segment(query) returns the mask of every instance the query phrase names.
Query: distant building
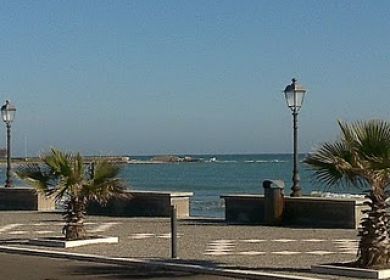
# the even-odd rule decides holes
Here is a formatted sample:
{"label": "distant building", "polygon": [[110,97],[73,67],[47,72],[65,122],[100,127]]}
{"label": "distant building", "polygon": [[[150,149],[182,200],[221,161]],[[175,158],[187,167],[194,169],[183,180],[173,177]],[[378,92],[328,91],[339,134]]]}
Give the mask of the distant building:
{"label": "distant building", "polygon": [[0,148],[0,158],[5,158],[7,154],[7,152],[6,148]]}

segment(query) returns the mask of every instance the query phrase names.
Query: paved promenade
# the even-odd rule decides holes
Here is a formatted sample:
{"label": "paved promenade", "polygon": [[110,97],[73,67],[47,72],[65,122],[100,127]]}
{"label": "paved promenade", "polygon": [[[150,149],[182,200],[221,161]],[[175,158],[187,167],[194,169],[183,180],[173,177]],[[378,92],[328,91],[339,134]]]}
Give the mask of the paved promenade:
{"label": "paved promenade", "polygon": [[[178,253],[179,259],[171,262],[194,263],[233,269],[249,269],[257,271],[298,275],[323,279],[349,279],[338,276],[316,275],[310,272],[310,266],[314,264],[347,261],[355,259],[357,243],[355,230],[326,229],[313,229],[278,227],[227,225],[220,221],[210,220],[191,219],[178,221]],[[64,249],[31,246],[25,243],[28,238],[37,237],[60,235],[63,223],[60,214],[51,214],[28,212],[0,212],[0,239],[1,245],[76,253],[100,255],[109,257],[140,258],[156,260],[170,261],[170,220],[161,218],[121,218],[88,216],[86,226],[90,233],[102,235],[119,236],[119,244],[102,245],[90,245],[81,247]]]}

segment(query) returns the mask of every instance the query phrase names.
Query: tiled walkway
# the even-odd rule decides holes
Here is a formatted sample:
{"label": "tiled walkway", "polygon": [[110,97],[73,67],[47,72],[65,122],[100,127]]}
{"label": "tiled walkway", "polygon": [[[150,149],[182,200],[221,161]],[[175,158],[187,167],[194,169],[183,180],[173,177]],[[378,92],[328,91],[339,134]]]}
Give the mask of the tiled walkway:
{"label": "tiled walkway", "polygon": [[[310,254],[319,256],[333,254],[347,254],[356,255],[357,247],[357,239],[299,239],[279,238],[277,239],[240,239],[230,240],[220,239],[207,241],[207,244],[203,253],[205,255],[217,257],[231,255],[241,255],[249,257],[254,257],[260,255],[272,254],[279,255],[289,255]],[[0,226],[0,235],[5,235],[16,236],[27,235],[31,236],[58,235],[59,227],[63,226],[63,222],[39,222],[41,223],[12,224],[8,224]],[[88,232],[93,233],[98,233],[103,234],[114,227],[119,227],[123,224],[119,222],[86,222],[85,224],[88,228]],[[128,239],[141,240],[148,242],[155,238],[167,239],[171,239],[171,232],[161,233],[146,232],[144,233],[135,233],[128,235]],[[299,243],[302,250],[279,250],[277,244],[284,244],[290,247],[294,243]],[[319,243],[331,243],[332,250],[317,250],[315,249]],[[264,244],[268,244],[273,243],[273,250],[267,251],[264,250]],[[243,244],[250,244],[250,250],[243,250]],[[178,233],[178,238],[181,238],[185,235],[182,233]]]}

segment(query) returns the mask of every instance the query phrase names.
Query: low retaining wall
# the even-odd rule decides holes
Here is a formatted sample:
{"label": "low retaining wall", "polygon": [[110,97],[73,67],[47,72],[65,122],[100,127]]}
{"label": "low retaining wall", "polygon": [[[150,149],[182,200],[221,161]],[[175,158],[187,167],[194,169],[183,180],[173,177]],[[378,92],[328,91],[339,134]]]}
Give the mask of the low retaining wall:
{"label": "low retaining wall", "polygon": [[265,215],[264,206],[264,196],[256,195],[251,195],[222,195],[221,198],[224,199],[225,209],[225,220],[229,223],[259,224],[263,224]]}
{"label": "low retaining wall", "polygon": [[[363,215],[361,210],[367,207],[363,205],[363,199],[351,199],[312,197],[284,197],[284,210],[282,222],[283,225],[305,226],[314,227],[337,228],[357,229]],[[265,224],[265,199],[263,195],[224,195],[220,197],[225,200],[225,219],[228,223],[251,224]]]}
{"label": "low retaining wall", "polygon": [[188,218],[190,215],[190,197],[194,194],[190,192],[168,192],[146,191],[128,191],[129,197],[127,198],[116,198],[109,201],[106,206],[102,206],[97,203],[90,203],[87,208],[87,213],[94,215],[120,216],[131,217],[169,217],[171,212],[171,206],[175,206],[177,210],[177,218]]}
{"label": "low retaining wall", "polygon": [[54,198],[48,198],[43,195],[32,188],[13,187],[11,188],[0,188],[0,210],[11,210],[40,211],[53,211],[56,207]]}

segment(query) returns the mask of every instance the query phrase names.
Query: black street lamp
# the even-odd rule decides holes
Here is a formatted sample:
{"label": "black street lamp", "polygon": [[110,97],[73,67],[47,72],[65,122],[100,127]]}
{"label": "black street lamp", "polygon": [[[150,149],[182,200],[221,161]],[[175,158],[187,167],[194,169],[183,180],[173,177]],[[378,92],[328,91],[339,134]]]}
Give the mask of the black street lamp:
{"label": "black street lamp", "polygon": [[293,183],[292,189],[291,187],[292,193],[289,195],[292,197],[297,197],[301,196],[300,178],[298,166],[299,165],[298,150],[298,113],[303,103],[304,98],[306,91],[303,86],[296,83],[296,79],[292,79],[292,83],[285,88],[284,92],[286,101],[289,108],[291,109],[293,117],[293,175],[292,179]]}
{"label": "black street lamp", "polygon": [[1,108],[1,115],[3,120],[6,124],[7,132],[7,143],[6,141],[7,147],[6,146],[7,153],[7,163],[6,178],[5,187],[12,187],[11,172],[11,124],[14,119],[16,110],[15,106],[11,104],[7,99],[6,102]]}

